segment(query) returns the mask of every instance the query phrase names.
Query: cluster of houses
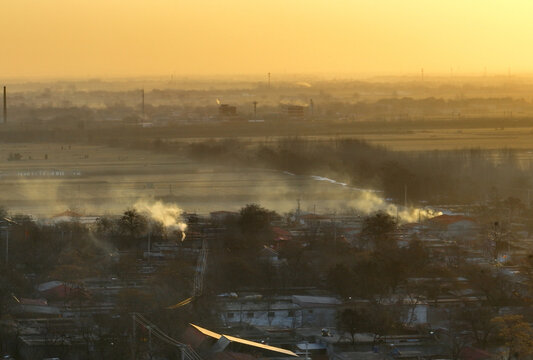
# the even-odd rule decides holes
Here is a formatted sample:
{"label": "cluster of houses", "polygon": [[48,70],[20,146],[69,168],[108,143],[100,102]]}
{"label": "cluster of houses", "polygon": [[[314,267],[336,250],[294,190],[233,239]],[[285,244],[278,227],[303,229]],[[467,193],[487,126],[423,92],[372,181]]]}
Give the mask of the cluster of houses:
{"label": "cluster of houses", "polygon": [[[386,346],[376,346],[375,338],[369,334],[357,334],[355,340],[337,327],[340,312],[364,300],[343,298],[324,290],[313,287],[285,289],[274,295],[253,291],[216,295],[215,302],[220,331],[231,335],[222,335],[198,326],[192,326],[184,337],[188,345],[198,347],[201,354],[201,343],[210,342],[210,357],[245,358],[249,356],[288,358],[298,355],[306,358],[349,360],[354,359],[447,358],[447,351],[432,330],[445,328],[447,310],[465,303],[483,301],[483,296],[469,289],[467,278],[410,278],[409,282],[418,284],[426,282],[462,290],[432,299],[416,296],[388,300],[391,306],[401,306],[405,328],[427,330],[389,337]],[[15,336],[20,360],[60,356],[66,359],[84,359],[89,345],[94,347],[97,340],[86,334],[80,326],[80,319],[117,316],[117,295],[124,289],[150,290],[150,278],[165,262],[178,257],[188,256],[192,259],[201,256],[203,243],[216,241],[223,228],[224,219],[237,213],[220,210],[205,217],[197,216],[187,235],[187,246],[176,242],[154,241],[144,253],[136,274],[126,280],[113,277],[84,279],[73,285],[56,278],[36,285],[34,298],[20,298],[14,293],[10,321],[1,321],[2,333]],[[466,252],[466,261],[491,264],[490,254],[482,249],[471,247],[471,241],[479,236],[480,226],[473,218],[462,215],[439,215],[422,223],[404,224],[394,233],[400,246],[405,246],[414,238],[423,241],[430,252],[431,257],[445,259],[452,256],[452,249],[459,246]],[[356,215],[334,216],[311,214],[299,214],[297,219],[277,220],[273,223],[273,241],[261,251],[260,257],[275,264],[283,263],[280,252],[289,241],[299,241],[310,233],[333,232],[334,240],[350,246],[357,246],[364,218]],[[95,219],[67,210],[49,220],[53,222],[76,220],[91,225]],[[497,358],[494,354],[466,346],[461,358],[465,360],[479,360]],[[12,351],[13,338],[4,337],[2,348]],[[512,251],[504,255],[510,257],[520,254],[520,245],[517,241]],[[501,267],[502,271],[507,271],[511,280],[516,274],[512,268]],[[274,347],[258,353],[261,348],[258,344]],[[239,338],[248,339],[256,345],[239,342]],[[289,353],[283,353],[282,349],[290,349]],[[226,347],[231,342],[238,345]],[[226,344],[228,338],[234,339]]]}

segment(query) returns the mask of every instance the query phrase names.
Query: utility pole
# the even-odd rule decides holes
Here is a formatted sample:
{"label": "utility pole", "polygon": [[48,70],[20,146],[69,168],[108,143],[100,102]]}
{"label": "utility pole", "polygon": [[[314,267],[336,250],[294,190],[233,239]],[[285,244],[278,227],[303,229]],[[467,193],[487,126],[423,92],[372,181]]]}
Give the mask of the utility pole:
{"label": "utility pole", "polygon": [[142,121],[141,119],[142,124],[144,124],[145,116],[145,96],[144,87],[142,90]]}
{"label": "utility pole", "polygon": [[6,232],[5,237],[5,262],[6,266],[8,265],[9,261],[9,228],[11,224],[16,224],[16,223],[9,219],[6,218],[2,219],[5,222],[4,225],[0,228]]}
{"label": "utility pole", "polygon": [[6,227],[6,251],[5,260],[6,266],[8,265],[9,257],[9,229],[10,228]]}
{"label": "utility pole", "polygon": [[4,86],[3,89],[3,119],[4,123],[7,123],[7,93],[6,86]]}
{"label": "utility pole", "polygon": [[395,206],[396,208],[396,223],[400,222],[399,221],[399,206]]}
{"label": "utility pole", "polygon": [[151,262],[151,231],[149,231],[148,236],[148,264],[152,263]]}
{"label": "utility pole", "polygon": [[256,101],[253,102],[254,108],[254,120],[257,120],[257,116],[256,113],[257,115],[256,109],[257,111],[257,106],[258,102]]}
{"label": "utility pole", "polygon": [[152,330],[151,326],[148,326],[147,329],[148,329],[149,341],[149,358],[152,359]]}
{"label": "utility pole", "polygon": [[334,251],[336,255],[337,249],[337,242],[336,237],[337,239],[336,224],[336,212],[335,210],[333,219],[334,233]]}
{"label": "utility pole", "polygon": [[268,89],[270,89],[271,85],[271,74],[272,73],[268,72]]}
{"label": "utility pole", "polygon": [[135,360],[136,358],[136,352],[135,348],[136,344],[136,315],[134,312],[132,315],[132,326],[133,324],[132,331],[132,345],[131,349],[132,355],[132,360]]}

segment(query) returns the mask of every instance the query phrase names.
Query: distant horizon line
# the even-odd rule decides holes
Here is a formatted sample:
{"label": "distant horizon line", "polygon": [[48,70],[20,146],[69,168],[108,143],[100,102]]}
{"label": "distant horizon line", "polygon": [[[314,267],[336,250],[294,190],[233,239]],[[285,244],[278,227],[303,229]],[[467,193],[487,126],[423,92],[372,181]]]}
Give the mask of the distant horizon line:
{"label": "distant horizon line", "polygon": [[[453,79],[506,78],[510,79],[533,78],[533,71],[529,72],[455,72],[451,73],[437,72],[429,72],[424,71],[424,74],[411,72],[410,73],[400,72],[373,72],[359,73],[337,72],[270,72],[272,78],[272,82],[277,81],[285,82],[299,80],[368,80],[383,78],[424,80],[433,79]],[[56,75],[0,75],[0,82],[13,81],[35,82],[52,81],[105,81],[103,80],[124,81],[159,81],[182,80],[194,80],[221,79],[219,80],[239,79],[256,82],[267,82],[268,71],[263,73],[207,73],[203,74],[199,73],[181,74],[175,73],[159,74],[119,75],[121,74],[69,75],[58,76]]]}

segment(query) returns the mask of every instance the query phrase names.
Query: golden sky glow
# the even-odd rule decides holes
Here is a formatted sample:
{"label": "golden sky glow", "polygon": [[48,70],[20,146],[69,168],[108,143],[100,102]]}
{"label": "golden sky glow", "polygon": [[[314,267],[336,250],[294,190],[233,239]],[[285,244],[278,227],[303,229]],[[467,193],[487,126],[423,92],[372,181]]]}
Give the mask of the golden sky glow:
{"label": "golden sky glow", "polygon": [[426,73],[449,73],[451,68],[457,73],[507,72],[509,67],[515,73],[533,72],[533,1],[452,0],[144,0],[2,0],[0,16],[2,47],[0,59],[0,76],[127,76],[175,74],[222,74],[283,73],[380,73],[414,74],[424,68]]}

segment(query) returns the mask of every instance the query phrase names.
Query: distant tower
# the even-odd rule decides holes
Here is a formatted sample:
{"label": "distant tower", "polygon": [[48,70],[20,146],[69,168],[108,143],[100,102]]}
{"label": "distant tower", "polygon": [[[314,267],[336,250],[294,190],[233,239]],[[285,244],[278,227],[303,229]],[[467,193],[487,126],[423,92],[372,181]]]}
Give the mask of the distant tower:
{"label": "distant tower", "polygon": [[421,68],[421,76],[422,82],[424,79],[424,70],[425,69]]}
{"label": "distant tower", "polygon": [[268,87],[270,90],[271,84],[271,74],[269,71],[268,76]]}
{"label": "distant tower", "polygon": [[145,115],[145,96],[144,87],[142,90],[142,117],[141,122],[144,123]]}
{"label": "distant tower", "polygon": [[7,123],[7,95],[6,86],[4,86],[3,89],[3,117],[4,123]]}
{"label": "distant tower", "polygon": [[310,108],[311,116],[315,115],[314,114],[314,103],[313,99],[310,99],[309,104],[310,104]]}
{"label": "distant tower", "polygon": [[258,119],[257,118],[257,116],[256,113],[257,115],[256,109],[257,111],[257,106],[258,102],[256,101],[253,102],[254,108],[254,120]]}

